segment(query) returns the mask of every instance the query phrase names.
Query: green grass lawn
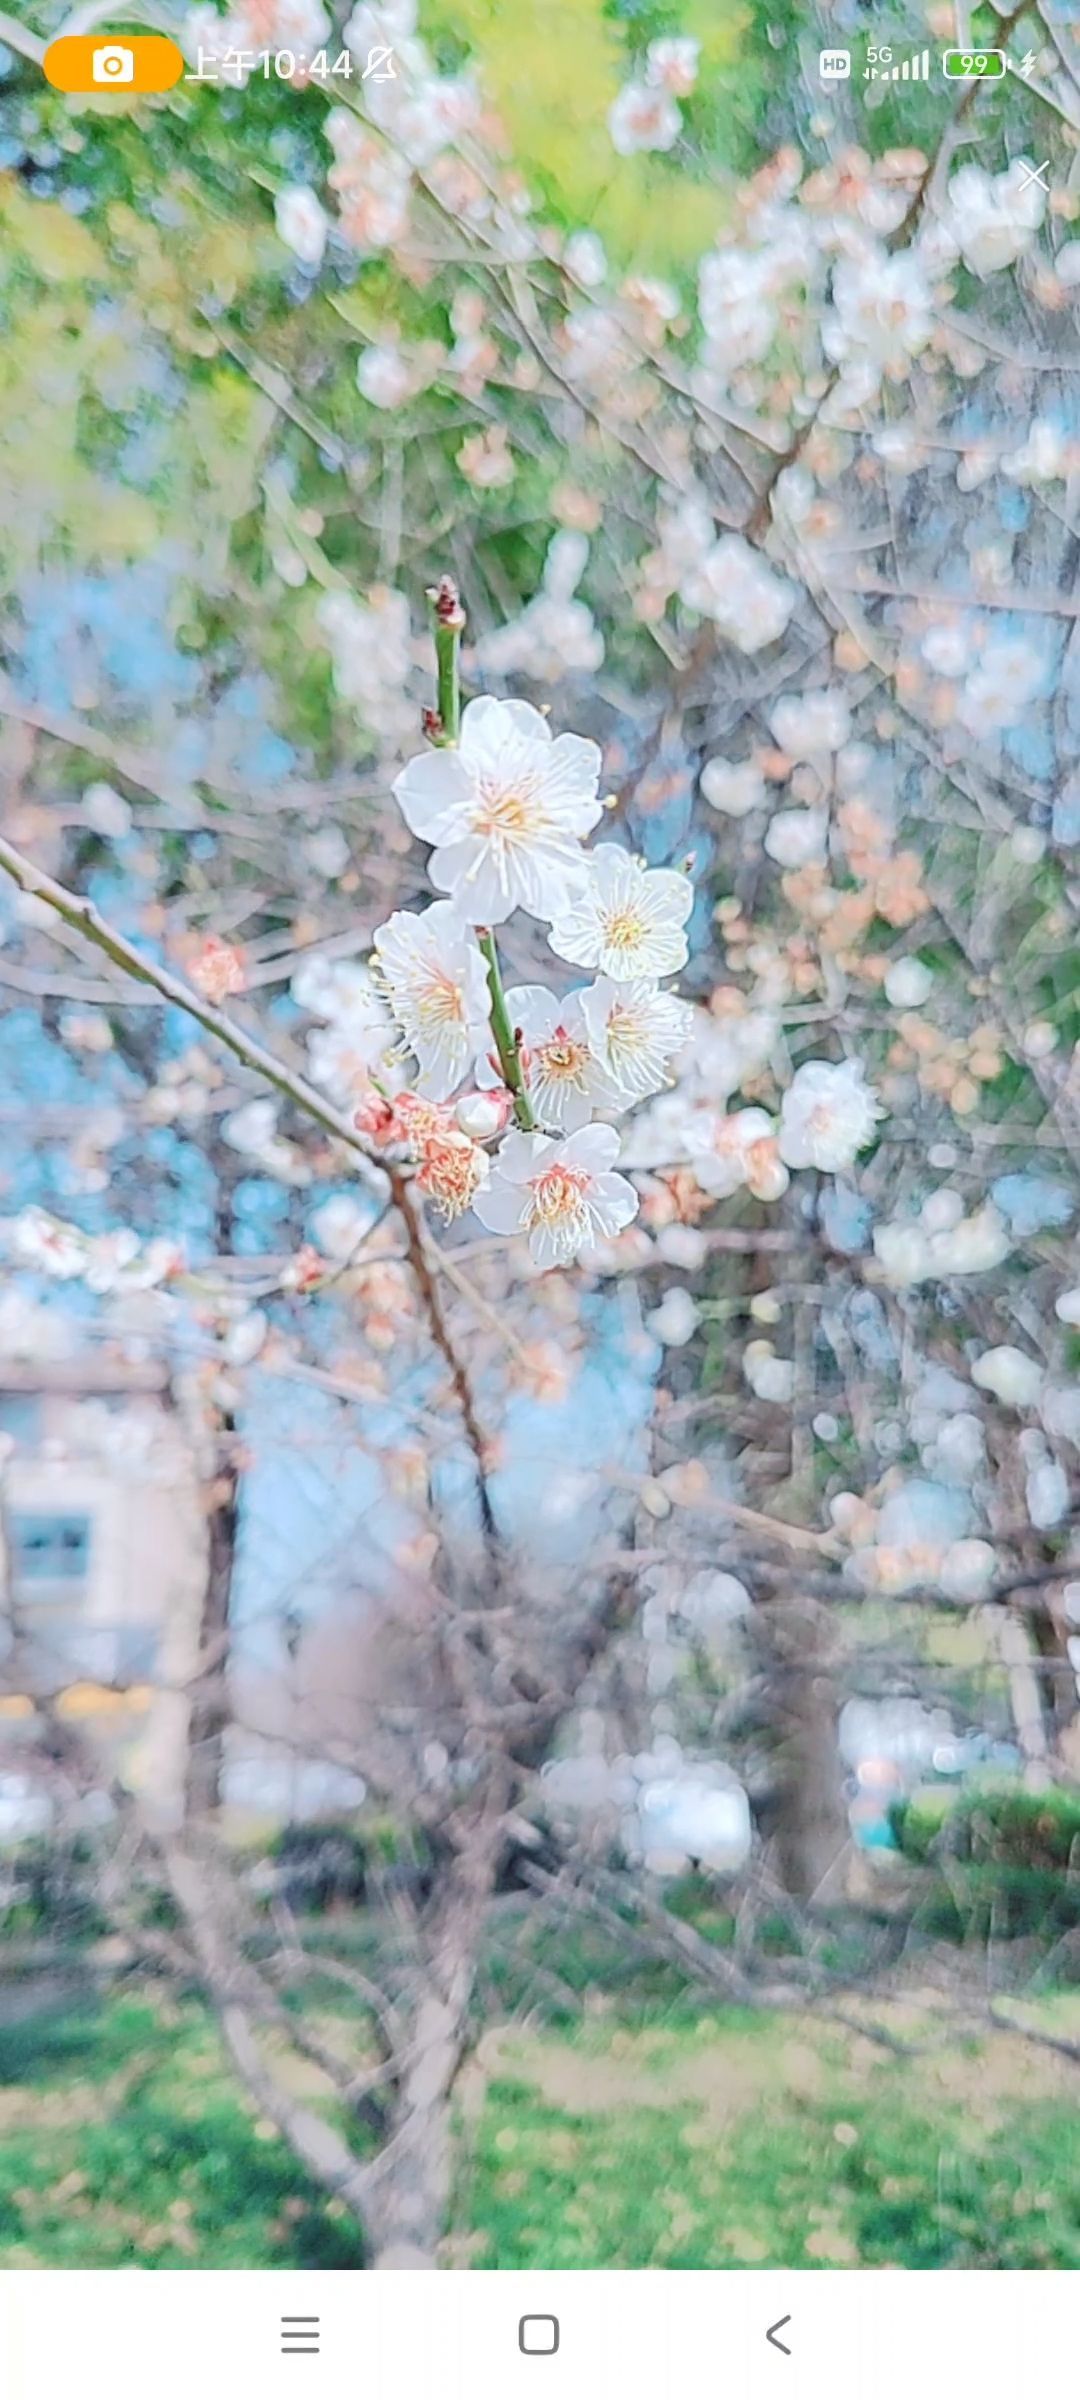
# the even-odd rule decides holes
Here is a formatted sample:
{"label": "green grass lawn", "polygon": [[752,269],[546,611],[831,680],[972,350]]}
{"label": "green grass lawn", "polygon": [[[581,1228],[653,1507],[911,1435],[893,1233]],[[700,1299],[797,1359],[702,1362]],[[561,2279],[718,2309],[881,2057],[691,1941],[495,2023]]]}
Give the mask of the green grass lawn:
{"label": "green grass lawn", "polygon": [[[627,2004],[552,2031],[507,2024],[488,2033],[462,2081],[462,2176],[446,2259],[455,2266],[680,2267],[767,2265],[1080,2267],[1080,2116],[1075,2107],[1075,2068],[1004,2033],[943,2043],[922,2003],[906,2004],[893,2021],[927,2053],[901,2058],[839,2027],[724,2009],[703,2017],[671,2006]],[[362,2253],[349,2218],[305,2188],[270,2127],[250,2114],[229,2078],[211,2025],[198,2006],[143,1992],[0,2028],[0,2266],[357,2267]]]}
{"label": "green grass lawn", "polygon": [[350,2217],[306,2189],[271,2127],[251,2117],[228,2074],[213,2027],[200,2008],[151,1997],[124,1997],[102,2006],[0,2028],[0,2265],[7,2267],[352,2267],[360,2264],[360,2247]]}
{"label": "green grass lawn", "polygon": [[954,2043],[925,2057],[898,2057],[845,2031],[728,2011],[676,2030],[588,2025],[568,2041],[505,2039],[480,2116],[469,2187],[470,2259],[480,2266],[624,2267],[857,2266],[1049,2268],[1080,2265],[1080,2133],[1073,2068],[1006,2035]]}

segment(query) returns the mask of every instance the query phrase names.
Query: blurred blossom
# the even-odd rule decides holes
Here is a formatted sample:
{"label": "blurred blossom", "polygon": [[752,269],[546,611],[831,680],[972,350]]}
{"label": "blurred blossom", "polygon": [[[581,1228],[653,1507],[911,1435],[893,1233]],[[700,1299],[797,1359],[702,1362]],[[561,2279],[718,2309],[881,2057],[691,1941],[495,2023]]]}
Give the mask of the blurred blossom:
{"label": "blurred blossom", "polygon": [[763,562],[738,535],[728,533],[707,550],[699,562],[683,575],[679,587],[684,603],[715,623],[722,634],[744,653],[750,655],[776,641],[787,628],[798,596],[793,585]]}
{"label": "blurred blossom", "polygon": [[974,162],[962,166],[949,182],[943,218],[943,227],[971,271],[982,279],[1012,265],[1028,249],[1045,216],[1047,192],[1028,172],[1034,163],[1019,156],[1011,161],[1007,170],[995,176]]}
{"label": "blurred blossom", "polygon": [[275,221],[280,238],[306,269],[313,270],[319,266],[324,254],[329,228],[329,220],[316,194],[309,185],[284,186],[275,199]]}
{"label": "blurred blossom", "polygon": [[760,770],[751,762],[733,766],[718,756],[706,761],[701,774],[701,791],[708,804],[722,814],[739,819],[764,804],[766,787]]}
{"label": "blurred blossom", "polygon": [[608,113],[608,127],[612,144],[616,151],[625,156],[637,151],[669,151],[679,137],[682,127],[681,114],[667,86],[662,83],[645,85],[632,82],[623,87]]}
{"label": "blurred blossom", "polygon": [[677,98],[688,98],[697,81],[700,46],[693,38],[683,36],[656,39],[650,43],[646,55],[646,82],[651,87],[668,91]]}

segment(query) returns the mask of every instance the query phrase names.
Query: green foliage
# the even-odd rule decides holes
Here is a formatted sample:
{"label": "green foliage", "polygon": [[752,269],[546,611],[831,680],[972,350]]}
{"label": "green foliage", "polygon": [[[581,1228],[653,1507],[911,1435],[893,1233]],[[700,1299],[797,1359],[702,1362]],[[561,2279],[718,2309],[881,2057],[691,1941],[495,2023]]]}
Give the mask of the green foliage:
{"label": "green foliage", "polygon": [[1013,1782],[955,1791],[949,1786],[930,1787],[895,1805],[890,1815],[901,1851],[921,1863],[946,1853],[962,1862],[1008,1865],[1054,1873],[1072,1869],[1080,1859],[1080,1793],[1060,1787],[1032,1793]]}
{"label": "green foliage", "polygon": [[954,1792],[946,1787],[931,1788],[895,1805],[890,1815],[898,1844],[905,1857],[936,1870],[936,1882],[919,1909],[919,1922],[925,1933],[960,1941],[1037,1936],[1047,1942],[1080,1925],[1080,1794],[1060,1788],[1037,1794],[1011,1784]]}
{"label": "green foliage", "polygon": [[0,2028],[0,2265],[74,2267],[248,2267],[260,2265],[354,2268],[363,2262],[353,2222],[305,2186],[291,2157],[266,2125],[244,2112],[208,2022],[197,2008],[168,2006],[142,1998],[115,2000],[98,2014],[88,2009]]}
{"label": "green foliage", "polygon": [[107,1930],[98,1895],[94,1857],[91,1845],[81,1837],[64,1841],[33,1836],[6,1850],[3,1857],[4,1881],[0,1905],[0,1939],[15,1940],[28,1935],[57,1934],[73,1942],[83,1941]]}
{"label": "green foliage", "polygon": [[635,18],[632,41],[604,0],[547,0],[542,12],[508,9],[497,0],[440,0],[424,14],[425,32],[454,31],[475,55],[525,177],[563,222],[593,226],[610,246],[614,257],[637,271],[677,271],[710,243],[722,211],[722,199],[700,158],[682,149],[672,157],[638,154],[624,159],[613,152],[607,134],[606,113],[633,69],[634,51],[660,32],[678,29],[699,39],[718,115],[738,89],[750,20],[746,6],[689,0],[674,19],[663,9],[649,10],[647,24]]}

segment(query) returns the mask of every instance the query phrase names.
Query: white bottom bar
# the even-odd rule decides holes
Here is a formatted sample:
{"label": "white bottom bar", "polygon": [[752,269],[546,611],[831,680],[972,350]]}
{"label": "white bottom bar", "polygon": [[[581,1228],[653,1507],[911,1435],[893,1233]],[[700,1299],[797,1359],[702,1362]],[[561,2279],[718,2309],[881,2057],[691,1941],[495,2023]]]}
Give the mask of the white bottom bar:
{"label": "white bottom bar", "polygon": [[[1080,2277],[1061,2273],[751,2272],[341,2274],[140,2272],[44,2274],[19,2270],[0,2282],[0,2384],[5,2400],[175,2400],[298,2400],[579,2400],[669,2400],[922,2400],[977,2393],[979,2400],[1012,2400],[1044,2383],[1065,2389],[1073,2383]],[[524,2355],[518,2332],[523,2317],[557,2319],[558,2351]],[[289,2351],[282,2355],[282,2318],[318,2318],[318,2327],[288,2327]],[[548,2326],[525,2337],[551,2342]],[[791,2355],[766,2338],[771,2326]]]}

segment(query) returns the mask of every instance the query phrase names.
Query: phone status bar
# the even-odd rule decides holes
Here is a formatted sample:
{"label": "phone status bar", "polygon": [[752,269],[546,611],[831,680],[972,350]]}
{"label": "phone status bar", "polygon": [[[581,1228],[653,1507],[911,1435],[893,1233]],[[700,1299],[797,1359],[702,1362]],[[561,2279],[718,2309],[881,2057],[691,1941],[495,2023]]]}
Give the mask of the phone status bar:
{"label": "phone status bar", "polygon": [[965,83],[1000,80],[1011,74],[1028,83],[1037,65],[1037,54],[1029,49],[1015,59],[1001,48],[950,48],[937,55],[927,47],[899,54],[888,44],[868,45],[861,69],[848,48],[824,47],[818,54],[818,75],[822,84],[835,85],[858,79],[867,82],[927,83],[941,74],[947,81]]}

